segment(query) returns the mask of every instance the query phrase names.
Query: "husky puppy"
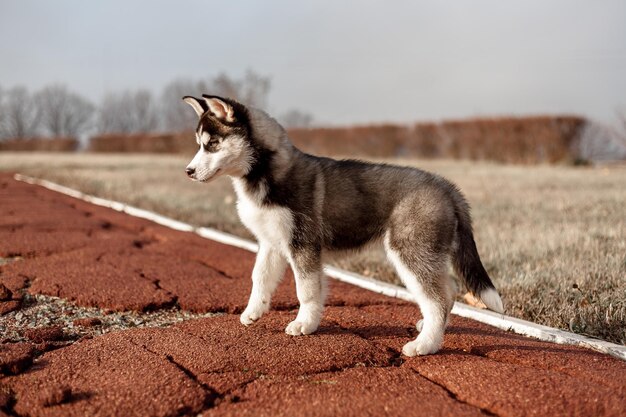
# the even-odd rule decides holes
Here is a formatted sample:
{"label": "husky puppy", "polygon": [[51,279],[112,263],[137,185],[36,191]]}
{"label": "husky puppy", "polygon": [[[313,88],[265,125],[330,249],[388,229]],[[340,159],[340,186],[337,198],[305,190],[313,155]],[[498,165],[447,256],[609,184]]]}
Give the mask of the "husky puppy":
{"label": "husky puppy", "polygon": [[252,275],[252,289],[248,305],[240,319],[244,325],[251,325],[269,310],[271,297],[289,264],[293,270],[300,307],[296,317],[284,330],[290,335],[309,335],[317,330],[323,313],[326,284],[322,270],[323,257],[328,253],[359,249],[372,242],[382,243],[401,280],[417,301],[424,319],[417,325],[420,334],[402,348],[406,356],[433,354],[440,349],[447,320],[454,302],[454,288],[447,271],[450,260],[471,292],[494,311],[503,312],[502,302],[482,264],[474,241],[468,204],[458,189],[444,178],[418,169],[350,160],[337,160],[309,155],[293,146],[282,127],[263,111],[245,106],[231,99],[204,95],[200,98],[187,96],[182,99],[195,110],[199,118],[195,134],[200,149],[186,168],[187,175],[195,181],[207,182],[221,175],[230,175],[238,198],[237,209],[242,222],[258,239],[259,249]]}

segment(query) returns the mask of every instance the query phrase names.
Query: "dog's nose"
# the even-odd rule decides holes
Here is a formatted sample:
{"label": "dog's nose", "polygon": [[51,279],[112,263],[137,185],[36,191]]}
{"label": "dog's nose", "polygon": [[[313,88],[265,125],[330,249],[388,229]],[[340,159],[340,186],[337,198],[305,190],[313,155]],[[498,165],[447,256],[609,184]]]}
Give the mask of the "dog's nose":
{"label": "dog's nose", "polygon": [[187,167],[185,171],[189,177],[195,173],[195,169],[193,168]]}

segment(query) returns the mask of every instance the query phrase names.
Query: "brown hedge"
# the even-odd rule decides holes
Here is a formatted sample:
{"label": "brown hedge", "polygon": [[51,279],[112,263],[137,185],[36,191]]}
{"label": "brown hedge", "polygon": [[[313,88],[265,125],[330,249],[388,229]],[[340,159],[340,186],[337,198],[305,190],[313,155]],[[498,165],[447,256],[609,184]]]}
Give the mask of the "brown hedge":
{"label": "brown hedge", "polygon": [[79,146],[78,139],[72,138],[56,137],[58,138],[38,138],[16,139],[8,139],[0,141],[0,151],[34,151],[57,152],[72,152],[77,150]]}
{"label": "brown hedge", "polygon": [[94,152],[120,152],[143,153],[193,153],[197,147],[192,131],[174,134],[112,134],[97,136],[90,139],[88,150]]}
{"label": "brown hedge", "polygon": [[[421,123],[411,126],[390,124],[329,128],[289,129],[289,136],[298,147],[307,152],[319,155],[348,155],[358,157],[377,157],[381,158],[396,157],[445,158],[483,160],[490,160],[508,163],[542,163],[571,162],[576,159],[577,143],[587,120],[573,116],[536,116],[538,117],[477,119],[436,123]],[[192,132],[173,134],[104,135],[92,138],[88,149],[93,152],[178,153],[192,154],[197,147]]]}
{"label": "brown hedge", "polygon": [[576,146],[586,122],[583,118],[572,116],[555,117],[540,116],[538,117],[486,119],[478,119],[437,123],[419,123],[413,126],[387,125],[334,128],[295,129],[289,131],[292,140],[302,149],[315,154],[326,155],[334,154],[379,157],[408,157],[489,160],[510,163],[541,163],[570,162],[576,159]]}

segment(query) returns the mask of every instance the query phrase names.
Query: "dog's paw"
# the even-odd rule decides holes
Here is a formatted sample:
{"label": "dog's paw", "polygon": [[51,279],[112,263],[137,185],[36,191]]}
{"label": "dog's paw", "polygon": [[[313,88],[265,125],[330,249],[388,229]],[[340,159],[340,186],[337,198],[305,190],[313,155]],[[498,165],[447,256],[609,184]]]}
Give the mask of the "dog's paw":
{"label": "dog's paw", "polygon": [[290,335],[294,336],[305,335],[309,335],[317,330],[318,324],[311,322],[306,322],[294,320],[286,327],[285,332]]}
{"label": "dog's paw", "polygon": [[263,316],[267,309],[260,308],[256,308],[248,306],[240,316],[240,321],[243,325],[248,326],[254,323]]}
{"label": "dog's paw", "polygon": [[436,341],[418,337],[417,339],[410,342],[404,345],[402,351],[403,354],[410,357],[432,354],[436,353],[440,348],[442,343]]}
{"label": "dog's paw", "polygon": [[416,323],[416,328],[418,332],[421,332],[423,328],[424,322],[423,318]]}

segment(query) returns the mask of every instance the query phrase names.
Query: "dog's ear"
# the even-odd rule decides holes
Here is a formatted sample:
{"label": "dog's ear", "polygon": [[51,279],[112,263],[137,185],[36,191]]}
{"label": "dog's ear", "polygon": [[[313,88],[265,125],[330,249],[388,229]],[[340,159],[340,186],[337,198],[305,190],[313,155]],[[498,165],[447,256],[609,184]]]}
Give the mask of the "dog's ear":
{"label": "dog's ear", "polygon": [[227,122],[231,123],[235,121],[234,112],[233,106],[224,100],[218,97],[204,94],[203,97],[209,110],[219,119]]}
{"label": "dog's ear", "polygon": [[182,99],[191,106],[199,117],[203,114],[208,110],[209,110],[208,106],[205,100],[204,99],[200,99],[190,96],[186,96]]}

